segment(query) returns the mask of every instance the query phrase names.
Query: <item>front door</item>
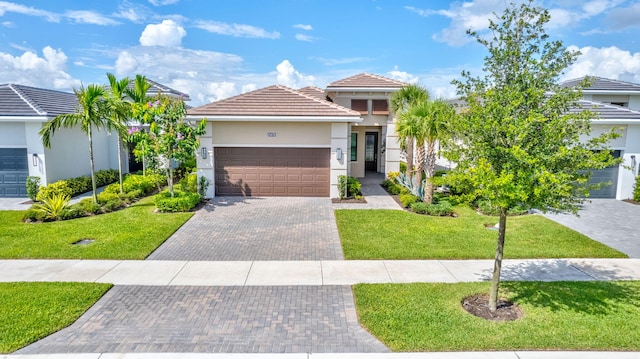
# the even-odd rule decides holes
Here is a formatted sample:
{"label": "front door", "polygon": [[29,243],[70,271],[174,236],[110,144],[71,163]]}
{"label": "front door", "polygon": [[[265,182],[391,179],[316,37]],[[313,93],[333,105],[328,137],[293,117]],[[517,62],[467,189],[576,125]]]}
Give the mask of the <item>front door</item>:
{"label": "front door", "polygon": [[377,172],[378,166],[377,160],[378,148],[378,132],[367,132],[365,135],[365,171],[372,171]]}

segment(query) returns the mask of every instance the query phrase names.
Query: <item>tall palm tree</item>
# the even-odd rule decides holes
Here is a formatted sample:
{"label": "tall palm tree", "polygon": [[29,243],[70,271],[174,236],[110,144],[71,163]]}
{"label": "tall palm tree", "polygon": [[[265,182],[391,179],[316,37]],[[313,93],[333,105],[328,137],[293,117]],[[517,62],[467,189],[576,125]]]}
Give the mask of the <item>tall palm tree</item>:
{"label": "tall palm tree", "polygon": [[[390,99],[390,105],[392,110],[396,116],[398,118],[410,108],[418,103],[423,102],[428,100],[430,96],[428,91],[424,87],[413,84],[404,87],[393,93]],[[407,168],[407,175],[411,178],[413,173],[414,161],[413,155],[414,153],[414,139],[411,135],[411,131],[405,127],[403,131],[400,131],[396,128],[398,135],[400,147],[406,152]]]}
{"label": "tall palm tree", "polygon": [[125,91],[130,81],[128,77],[118,80],[116,78],[112,73],[107,73],[109,84],[108,108],[110,120],[108,124],[110,129],[116,131],[118,135],[118,158],[119,180],[120,193],[124,193],[123,186],[123,174],[122,151],[122,143],[127,131],[127,122],[130,117],[131,109],[131,105],[124,100],[127,96]]}
{"label": "tall palm tree", "polygon": [[425,172],[426,181],[424,191],[424,201],[431,204],[433,200],[433,177],[435,173],[436,161],[437,156],[436,145],[438,141],[443,141],[450,137],[450,124],[456,115],[455,109],[448,103],[445,100],[439,99],[420,102],[410,107],[401,117],[399,123],[399,127],[403,130],[411,133],[416,142],[416,159],[417,165],[416,171],[418,174],[413,181],[417,180],[419,186],[421,183],[421,174]]}
{"label": "tall palm tree", "polygon": [[[145,104],[149,99],[147,93],[151,86],[144,75],[137,74],[133,83],[133,87],[128,87],[124,90],[126,94],[132,102],[131,106],[134,106],[136,104]],[[142,159],[143,165],[143,175],[146,175],[146,160],[144,155]]]}
{"label": "tall palm tree", "polygon": [[96,183],[94,167],[93,144],[92,129],[100,130],[99,129],[107,128],[107,120],[103,114],[103,109],[105,90],[101,85],[90,84],[87,88],[73,89],[78,101],[77,113],[59,115],[44,124],[39,133],[42,137],[43,145],[49,149],[51,146],[51,139],[57,129],[62,128],[71,128],[79,125],[82,132],[87,135],[89,144],[89,152],[93,199],[97,204]]}

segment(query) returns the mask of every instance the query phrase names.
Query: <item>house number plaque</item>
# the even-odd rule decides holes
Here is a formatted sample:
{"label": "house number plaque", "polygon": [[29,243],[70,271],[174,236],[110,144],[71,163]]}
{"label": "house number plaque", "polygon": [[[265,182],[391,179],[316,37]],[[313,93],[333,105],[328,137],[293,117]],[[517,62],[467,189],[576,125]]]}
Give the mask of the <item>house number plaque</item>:
{"label": "house number plaque", "polygon": [[275,132],[267,132],[267,136],[270,137],[277,137],[277,133]]}

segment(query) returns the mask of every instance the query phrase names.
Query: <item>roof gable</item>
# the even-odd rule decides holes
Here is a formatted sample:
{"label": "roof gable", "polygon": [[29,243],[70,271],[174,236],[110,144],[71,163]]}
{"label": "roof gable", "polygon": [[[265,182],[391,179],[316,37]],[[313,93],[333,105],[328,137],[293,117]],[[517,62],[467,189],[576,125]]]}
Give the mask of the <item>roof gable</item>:
{"label": "roof gable", "polygon": [[309,86],[296,90],[299,92],[305,95],[316,98],[320,100],[326,100],[327,98],[326,94],[325,94],[324,90],[314,86]]}
{"label": "roof gable", "polygon": [[209,116],[231,116],[292,117],[360,117],[359,113],[331,102],[308,95],[281,85],[275,85],[267,87],[187,110],[188,115]]}
{"label": "roof gable", "polygon": [[58,91],[13,84],[4,84],[0,86],[0,116],[56,116],[61,114],[72,113],[76,112],[77,101],[77,97],[72,93]]}
{"label": "roof gable", "polygon": [[395,80],[381,76],[367,73],[362,73],[347,78],[330,83],[326,88],[360,88],[364,89],[371,88],[379,88],[398,89],[408,85],[407,83]]}
{"label": "roof gable", "polygon": [[[590,76],[593,80],[591,86],[584,89],[586,91],[609,91],[632,92],[640,92],[640,84],[638,84],[622,81],[610,79],[599,77]],[[585,79],[585,77],[581,77],[583,78],[574,79],[563,82],[559,85],[562,87],[572,87],[577,85],[577,84]]]}
{"label": "roof gable", "polygon": [[640,120],[640,112],[624,107],[597,102],[594,101],[580,100],[577,107],[572,107],[569,112],[577,112],[583,110],[589,110],[598,116],[595,121],[600,120]]}

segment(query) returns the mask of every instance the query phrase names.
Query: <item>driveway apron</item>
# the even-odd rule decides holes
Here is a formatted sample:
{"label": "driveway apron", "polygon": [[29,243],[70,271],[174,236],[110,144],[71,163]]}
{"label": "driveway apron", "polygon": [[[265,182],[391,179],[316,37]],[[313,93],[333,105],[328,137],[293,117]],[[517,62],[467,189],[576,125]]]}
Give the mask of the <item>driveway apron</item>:
{"label": "driveway apron", "polygon": [[[20,350],[16,354],[67,353],[139,353],[148,352],[183,353],[309,353],[388,352],[388,348],[359,326],[351,286],[254,286],[250,287],[150,286],[115,286],[88,311],[71,326]],[[147,259],[154,260],[244,261],[257,260],[338,260],[343,258],[332,206],[328,198],[215,198],[196,214]]]}
{"label": "driveway apron", "polygon": [[636,205],[613,199],[593,199],[589,203],[585,203],[579,213],[579,217],[574,215],[565,213],[557,214],[547,214],[545,216],[559,223],[626,254],[632,258],[640,258],[640,205]]}

